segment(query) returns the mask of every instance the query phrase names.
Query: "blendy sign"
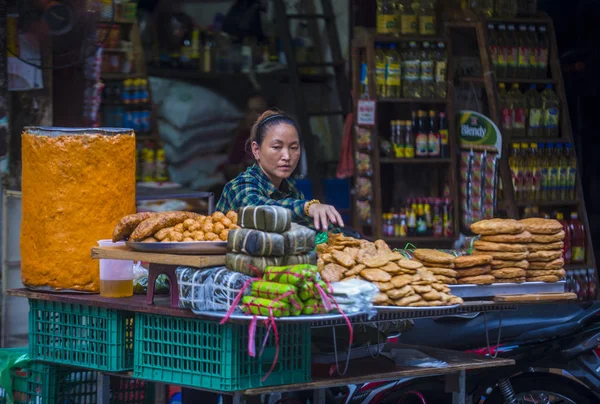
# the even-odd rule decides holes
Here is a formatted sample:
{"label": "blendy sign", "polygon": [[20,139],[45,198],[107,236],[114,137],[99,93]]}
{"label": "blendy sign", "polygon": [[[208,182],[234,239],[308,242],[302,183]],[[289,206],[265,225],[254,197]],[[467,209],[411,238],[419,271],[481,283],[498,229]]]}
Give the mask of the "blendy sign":
{"label": "blendy sign", "polygon": [[502,147],[502,137],[499,129],[494,122],[490,120],[487,116],[477,112],[468,110],[461,110],[456,115],[456,132],[458,135],[459,144],[462,149],[476,149],[485,150],[496,149],[500,158]]}

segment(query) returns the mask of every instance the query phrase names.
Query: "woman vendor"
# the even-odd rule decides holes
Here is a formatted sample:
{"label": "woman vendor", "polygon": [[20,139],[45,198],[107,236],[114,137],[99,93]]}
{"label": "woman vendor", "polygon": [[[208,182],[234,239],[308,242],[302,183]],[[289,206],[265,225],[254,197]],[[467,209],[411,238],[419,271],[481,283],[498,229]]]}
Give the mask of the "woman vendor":
{"label": "woman vendor", "polygon": [[299,131],[297,126],[291,118],[283,112],[268,110],[258,117],[251,130],[249,141],[255,164],[240,174],[226,185],[216,207],[217,211],[225,212],[247,206],[272,205],[280,206],[292,210],[292,220],[297,223],[305,225],[313,224],[316,230],[327,230],[330,224],[340,227],[344,226],[340,213],[333,206],[321,203],[317,200],[305,200],[304,195],[295,187],[294,182],[290,177],[296,168],[301,156],[301,149]]}

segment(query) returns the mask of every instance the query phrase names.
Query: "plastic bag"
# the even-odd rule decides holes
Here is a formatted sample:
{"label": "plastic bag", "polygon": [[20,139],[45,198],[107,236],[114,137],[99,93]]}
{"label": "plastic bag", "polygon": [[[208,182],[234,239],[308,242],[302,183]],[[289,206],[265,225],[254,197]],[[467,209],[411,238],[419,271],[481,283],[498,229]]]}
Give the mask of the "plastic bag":
{"label": "plastic bag", "polygon": [[344,313],[369,312],[372,310],[373,306],[372,299],[379,293],[379,289],[376,286],[369,282],[357,279],[352,279],[341,282],[336,282],[331,284],[332,294],[333,298],[337,303],[339,307]]}
{"label": "plastic bag", "polygon": [[[147,292],[148,280],[148,270],[140,265],[134,265],[134,271],[133,289],[135,294],[144,294]],[[163,273],[157,277],[155,288],[155,294],[165,294],[169,293],[169,286],[168,279]]]}
{"label": "plastic bag", "polygon": [[[179,308],[189,308],[195,313],[206,311],[221,311],[225,312],[229,310],[237,296],[245,285],[251,278],[246,275],[228,270],[224,267],[216,267],[205,269],[182,267],[176,269],[179,288]],[[248,295],[251,289],[247,288],[244,292],[244,295]]]}
{"label": "plastic bag", "polygon": [[23,348],[6,348],[0,349],[0,386],[4,393],[8,404],[12,404],[14,402],[13,398],[12,381],[11,370],[16,367],[21,368],[25,367],[29,364],[30,360],[27,347]]}

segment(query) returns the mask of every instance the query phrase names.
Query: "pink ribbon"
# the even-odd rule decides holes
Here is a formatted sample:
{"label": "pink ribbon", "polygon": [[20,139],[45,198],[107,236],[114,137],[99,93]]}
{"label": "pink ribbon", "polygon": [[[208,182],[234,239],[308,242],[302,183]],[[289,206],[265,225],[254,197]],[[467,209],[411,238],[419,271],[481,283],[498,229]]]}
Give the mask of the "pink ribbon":
{"label": "pink ribbon", "polygon": [[257,316],[253,316],[249,326],[248,345],[248,350],[249,356],[254,357],[256,356],[256,349],[255,338],[257,323]]}

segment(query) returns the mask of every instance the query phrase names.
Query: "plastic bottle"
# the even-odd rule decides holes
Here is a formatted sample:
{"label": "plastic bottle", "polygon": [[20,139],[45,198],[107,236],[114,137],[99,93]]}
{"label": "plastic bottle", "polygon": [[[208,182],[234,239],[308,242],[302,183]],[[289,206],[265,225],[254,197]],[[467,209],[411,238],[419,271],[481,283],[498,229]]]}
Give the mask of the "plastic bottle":
{"label": "plastic bottle", "polygon": [[512,78],[517,77],[518,55],[519,44],[517,38],[514,24],[509,24],[507,28],[507,40],[506,44],[507,50],[507,77]]}
{"label": "plastic bottle", "polygon": [[454,222],[453,217],[452,206],[451,202],[449,198],[445,198],[444,201],[443,213],[443,217],[444,237],[452,237],[454,233]]}
{"label": "plastic bottle", "polygon": [[528,78],[536,78],[538,74],[538,67],[539,51],[538,42],[539,40],[537,34],[535,25],[529,25],[528,27],[529,47],[530,45],[529,58],[529,67]]}
{"label": "plastic bottle", "polygon": [[401,7],[400,20],[400,31],[402,35],[412,35],[417,34],[418,30],[417,14],[416,9],[418,6],[418,2],[415,3],[411,0],[400,0]]}
{"label": "plastic bottle", "polygon": [[418,124],[416,130],[415,155],[420,158],[427,157],[429,153],[428,136],[428,127],[426,117],[426,112],[422,110],[418,110]]}
{"label": "plastic bottle", "polygon": [[387,63],[388,56],[384,50],[382,44],[376,42],[375,49],[375,62],[376,90],[377,96],[382,97],[386,97],[386,85]]}
{"label": "plastic bottle", "polygon": [[436,129],[435,120],[436,122],[436,112],[433,110],[429,110],[429,124],[428,143],[429,157],[433,157],[438,158],[441,156],[441,150],[440,137],[439,133]]}
{"label": "plastic bottle", "polygon": [[475,2],[471,1],[471,7],[475,13],[479,15],[484,18],[492,18],[494,11],[494,0],[479,0]]}
{"label": "plastic bottle", "polygon": [[406,69],[406,74],[404,82],[404,90],[403,97],[408,98],[421,98],[420,83],[420,72],[421,68],[420,63],[420,57],[418,52],[417,43],[412,40],[409,44],[409,49],[407,53],[407,59],[405,63]]}
{"label": "plastic bottle", "polygon": [[577,212],[571,212],[571,220],[569,221],[569,225],[571,236],[571,259],[572,263],[581,263],[585,262],[586,253],[585,248],[585,232],[584,228],[583,223],[579,220]]}
{"label": "plastic bottle", "polygon": [[567,155],[566,147],[563,148],[561,143],[559,150],[557,151],[558,155],[559,163],[558,182],[558,186],[557,199],[562,200],[566,200],[567,192],[568,175],[569,169],[568,167],[569,163]]}
{"label": "plastic bottle", "polygon": [[511,171],[511,175],[513,188],[516,200],[519,187],[519,174],[520,144],[518,143],[512,143],[512,149],[511,154],[509,157],[509,167]]}
{"label": "plastic bottle", "polygon": [[548,143],[545,148],[545,152],[542,158],[542,173],[541,200],[550,200],[551,194],[551,178],[552,156],[554,152],[554,146],[552,143]]}
{"label": "plastic bottle", "polygon": [[421,98],[435,98],[434,68],[434,63],[433,56],[431,51],[429,42],[425,41],[422,45],[421,55],[420,60],[421,74],[420,72],[421,90]]}
{"label": "plastic bottle", "polygon": [[549,198],[547,199],[554,201],[558,199],[559,181],[559,177],[560,167],[559,169],[560,162],[559,155],[559,151],[562,151],[562,144],[555,144],[553,150],[552,148],[550,156],[549,183]]}
{"label": "plastic bottle", "polygon": [[552,84],[547,84],[545,90],[541,92],[543,117],[542,119],[544,131],[544,136],[554,138],[558,138],[559,134],[559,130],[560,102],[558,97],[552,88]]}
{"label": "plastic bottle", "polygon": [[537,74],[537,78],[547,78],[547,72],[549,56],[549,40],[546,27],[542,25],[539,27],[538,44]]}
{"label": "plastic bottle", "polygon": [[512,134],[513,122],[513,118],[512,101],[507,91],[504,83],[499,83],[499,89],[498,94],[500,107],[501,111],[501,128],[503,137],[511,138]]}
{"label": "plastic bottle", "polygon": [[565,146],[565,153],[567,160],[567,183],[565,199],[570,200],[575,200],[576,179],[577,159],[573,149],[571,143],[567,143]]}
{"label": "plastic bottle", "polygon": [[525,98],[522,92],[520,91],[518,83],[514,83],[510,92],[509,95],[512,101],[513,122],[512,125],[512,137],[525,137],[526,133],[525,120],[526,122],[526,103]]}
{"label": "plastic bottle", "polygon": [[433,209],[433,224],[432,235],[436,237],[441,237],[443,234],[443,221],[441,209],[441,204],[440,199],[435,199]]}
{"label": "plastic bottle", "polygon": [[414,135],[412,129],[412,124],[410,120],[404,121],[404,128],[405,140],[404,144],[405,154],[405,158],[415,158],[415,142]]}
{"label": "plastic bottle", "polygon": [[444,42],[439,42],[436,49],[435,54],[435,98],[441,99],[445,99],[447,95],[447,58],[446,47]]}
{"label": "plastic bottle", "polygon": [[530,38],[527,32],[527,26],[522,24],[518,26],[518,41],[519,45],[518,52],[517,77],[525,78],[527,77],[531,77],[530,66],[529,67],[531,45],[530,47]]}
{"label": "plastic bottle", "polygon": [[529,90],[525,93],[525,97],[527,109],[527,119],[526,126],[527,136],[536,137],[542,137],[543,133],[542,120],[542,100],[539,92],[538,92],[535,84],[531,84]]}
{"label": "plastic bottle", "polygon": [[419,9],[418,22],[419,20],[419,35],[435,35],[437,32],[437,26],[436,13],[434,4],[434,0],[421,0],[421,5]]}
{"label": "plastic bottle", "polygon": [[398,32],[397,19],[397,14],[396,7],[393,0],[377,0],[377,34],[395,34]]}
{"label": "plastic bottle", "polygon": [[384,95],[388,98],[400,98],[401,94],[401,62],[399,53],[396,50],[396,44],[391,44],[388,51],[386,55],[386,64],[387,66],[385,88],[386,90]]}
{"label": "plastic bottle", "polygon": [[535,167],[534,177],[533,180],[535,184],[535,189],[533,197],[533,200],[539,201],[542,197],[543,175],[544,157],[546,152],[544,143],[537,143],[537,159]]}
{"label": "plastic bottle", "polygon": [[493,24],[489,23],[488,25],[489,51],[491,60],[494,73],[495,73],[496,77],[499,77],[498,62],[499,64],[498,57],[499,48],[498,39],[498,33],[495,29]]}
{"label": "plastic bottle", "polygon": [[522,173],[522,177],[520,181],[521,187],[519,191],[519,201],[527,201],[529,197],[529,191],[531,187],[531,169],[532,151],[529,147],[529,143],[521,143],[521,157],[522,159],[520,172]]}
{"label": "plastic bottle", "polygon": [[416,228],[417,236],[426,236],[427,234],[427,224],[425,215],[424,204],[420,200],[417,206],[418,211],[417,216],[417,226]]}
{"label": "plastic bottle", "polygon": [[407,218],[406,214],[402,213],[400,216],[400,220],[398,237],[405,237],[408,235]]}
{"label": "plastic bottle", "polygon": [[364,99],[368,99],[369,98],[368,89],[368,66],[366,60],[366,54],[365,56],[362,60],[361,67],[361,98]]}
{"label": "plastic bottle", "polygon": [[412,203],[409,211],[408,220],[408,236],[411,237],[415,236],[417,232],[417,204],[413,203]]}
{"label": "plastic bottle", "polygon": [[445,112],[440,112],[439,117],[438,131],[440,140],[440,158],[449,158],[450,156],[449,136],[448,129],[448,125],[447,118]]}
{"label": "plastic bottle", "polygon": [[424,210],[425,220],[427,228],[426,232],[427,236],[432,236],[433,234],[433,217],[431,207],[431,205],[428,200],[424,205]]}
{"label": "plastic bottle", "polygon": [[405,142],[404,128],[403,121],[397,120],[396,119],[394,129],[395,127],[395,139],[394,143],[395,155],[396,158],[405,158],[405,146],[404,142]]}
{"label": "plastic bottle", "polygon": [[528,177],[527,179],[526,200],[531,201],[535,200],[536,190],[536,174],[538,161],[539,157],[538,152],[538,147],[537,143],[530,143],[529,148],[529,157],[527,162],[528,166],[528,170],[527,173]]}
{"label": "plastic bottle", "polygon": [[497,61],[497,78],[504,78],[508,77],[507,71],[508,69],[508,39],[505,24],[498,24],[497,43],[498,50]]}
{"label": "plastic bottle", "polygon": [[568,221],[564,220],[564,215],[559,211],[556,215],[556,219],[560,222],[563,227],[563,231],[565,232],[565,236],[563,240],[563,258],[566,264],[571,264],[571,233],[569,223]]}
{"label": "plastic bottle", "polygon": [[496,14],[500,17],[515,17],[517,14],[518,8],[517,4],[517,0],[496,0]]}

